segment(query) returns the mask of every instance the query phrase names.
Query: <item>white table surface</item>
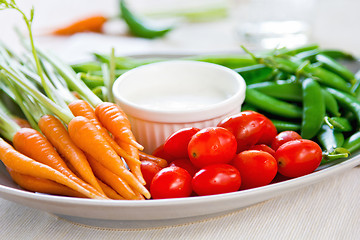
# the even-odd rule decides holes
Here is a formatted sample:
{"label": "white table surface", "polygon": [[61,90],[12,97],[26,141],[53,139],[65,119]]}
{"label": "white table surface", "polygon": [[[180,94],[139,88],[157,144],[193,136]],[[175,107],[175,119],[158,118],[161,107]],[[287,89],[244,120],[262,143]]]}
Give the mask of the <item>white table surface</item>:
{"label": "white table surface", "polygon": [[[181,225],[144,229],[109,229],[86,226],[73,223],[53,215],[0,199],[0,239],[360,239],[360,215],[359,198],[360,168],[354,168],[315,184],[250,207],[217,217]],[[34,27],[37,43],[43,47],[50,49],[66,61],[73,62],[85,58],[89,52],[109,52],[111,47],[115,47],[117,54],[137,54],[175,52],[200,52],[198,53],[240,51],[239,42],[234,31],[235,22],[233,18],[212,22],[181,25],[163,39],[149,40],[131,38],[125,35],[125,26],[119,22],[108,28],[118,27],[117,33],[112,35],[82,34],[66,38],[57,38],[46,36],[46,31],[52,27],[75,18],[99,12],[113,16],[116,12],[116,1],[75,0],[51,1],[39,0],[27,1],[23,0],[18,3],[25,8],[34,5],[36,9]],[[313,22],[313,41],[325,48],[339,48],[360,56],[359,29],[358,25],[360,18],[358,12],[360,2],[355,0],[333,1],[318,0]],[[16,49],[20,46],[13,30],[13,25],[18,25],[21,31],[25,30],[20,18],[13,12],[0,12],[0,40]],[[136,0],[137,5],[146,1]],[[238,5],[244,0],[238,0]]]}

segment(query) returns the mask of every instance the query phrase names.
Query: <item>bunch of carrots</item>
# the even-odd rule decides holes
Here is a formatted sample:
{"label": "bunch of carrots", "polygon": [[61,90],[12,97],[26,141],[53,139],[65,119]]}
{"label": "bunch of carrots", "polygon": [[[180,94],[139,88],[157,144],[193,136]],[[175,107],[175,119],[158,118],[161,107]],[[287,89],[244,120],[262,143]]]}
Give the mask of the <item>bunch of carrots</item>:
{"label": "bunch of carrots", "polygon": [[145,187],[145,183],[140,169],[141,159],[149,158],[163,165],[167,165],[165,160],[154,158],[142,152],[143,148],[136,140],[131,131],[131,127],[125,113],[114,103],[101,101],[94,93],[83,84],[72,69],[55,58],[35,47],[33,40],[31,29],[33,14],[29,18],[19,9],[14,1],[0,2],[0,7],[15,9],[22,15],[28,27],[31,43],[25,46],[33,53],[31,58],[18,56],[5,47],[0,47],[0,87],[18,106],[28,121],[19,122],[2,104],[0,110],[0,159],[4,164],[13,180],[23,188],[31,191],[52,194],[100,199],[129,199],[139,200],[151,198],[149,191]]}

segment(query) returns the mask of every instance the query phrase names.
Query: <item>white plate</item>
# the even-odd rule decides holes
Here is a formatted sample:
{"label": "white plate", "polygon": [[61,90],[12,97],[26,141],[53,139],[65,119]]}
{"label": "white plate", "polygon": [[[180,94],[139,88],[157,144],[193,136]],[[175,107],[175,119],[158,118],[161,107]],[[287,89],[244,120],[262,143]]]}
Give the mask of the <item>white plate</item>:
{"label": "white plate", "polygon": [[[54,196],[29,192],[22,190],[12,181],[4,166],[0,162],[0,197],[23,205],[58,215],[68,220],[83,224],[101,227],[120,228],[134,228],[155,227],[173,225],[200,220],[227,213],[265,201],[285,193],[296,190],[315,183],[321,181],[326,178],[352,168],[360,164],[360,152],[345,161],[332,166],[327,167],[305,176],[253,189],[218,195],[186,198],[139,201],[113,200],[99,200]],[[140,58],[149,57],[165,57],[172,58],[176,57],[187,56],[187,54],[161,54],[157,55],[153,54],[131,56]],[[359,62],[355,62],[355,71],[359,66]]]}
{"label": "white plate", "polygon": [[299,189],[354,167],[360,164],[360,155],[358,154],[348,160],[315,172],[305,176],[253,189],[218,195],[185,198],[139,201],[113,200],[99,200],[54,196],[29,192],[20,189],[17,185],[13,183],[4,166],[0,165],[0,197],[23,205],[58,215],[75,222],[102,227],[131,228],[153,227],[157,226],[172,225],[193,221],[206,218],[249,206],[272,198],[281,194]]}

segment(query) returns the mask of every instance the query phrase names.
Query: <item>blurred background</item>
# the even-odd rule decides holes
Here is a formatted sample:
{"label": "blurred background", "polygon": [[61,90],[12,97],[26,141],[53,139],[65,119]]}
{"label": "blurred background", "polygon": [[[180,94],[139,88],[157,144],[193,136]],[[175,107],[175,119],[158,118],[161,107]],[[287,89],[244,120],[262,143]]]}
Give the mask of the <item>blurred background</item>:
{"label": "blurred background", "polygon": [[[164,37],[153,39],[136,38],[128,34],[127,26],[119,17],[119,5],[117,0],[54,0],[50,1],[42,0],[18,0],[17,3],[28,13],[32,5],[35,9],[35,15],[33,26],[36,42],[44,48],[50,49],[62,58],[71,62],[75,62],[87,56],[89,52],[109,52],[113,46],[118,54],[180,53],[199,53],[240,52],[242,44],[250,49],[267,49],[285,46],[294,47],[307,43],[317,43],[323,48],[335,48],[345,50],[358,56],[360,55],[360,46],[359,42],[360,32],[357,26],[360,19],[358,12],[360,1],[354,0],[200,0],[128,0],[128,6],[135,12],[158,24],[174,24],[175,28]],[[49,34],[55,29],[96,14],[104,15],[113,19],[104,25],[104,33],[82,33],[69,36],[54,36]],[[16,26],[22,33],[26,34],[26,28],[20,16],[13,11],[0,11],[0,17],[1,41],[17,50],[19,46],[18,38],[14,30]],[[195,14],[193,18],[188,17],[195,13],[203,12],[201,16]]]}

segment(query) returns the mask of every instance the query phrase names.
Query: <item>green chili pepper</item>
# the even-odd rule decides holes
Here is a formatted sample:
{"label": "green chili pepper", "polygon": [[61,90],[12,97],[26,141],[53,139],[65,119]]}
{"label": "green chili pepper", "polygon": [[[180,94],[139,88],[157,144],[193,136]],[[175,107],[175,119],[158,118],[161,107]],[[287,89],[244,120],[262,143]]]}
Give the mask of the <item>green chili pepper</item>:
{"label": "green chili pepper", "polygon": [[348,151],[352,153],[360,149],[360,132],[358,131],[350,136],[349,138],[345,139],[345,141],[343,145],[343,147],[347,149]]}
{"label": "green chili pepper", "polygon": [[292,80],[288,81],[289,80],[277,80],[279,81],[271,82],[265,82],[248,85],[248,88],[251,88],[256,90],[269,96],[283,100],[294,101],[298,101],[298,102],[302,100],[302,89],[301,84]]}
{"label": "green chili pepper", "polygon": [[295,131],[299,131],[301,128],[301,124],[292,122],[290,122],[282,120],[275,119],[271,119],[272,122],[276,128],[278,132],[286,131],[288,130]]}
{"label": "green chili pepper", "polygon": [[246,81],[247,85],[255,83],[263,82],[269,79],[273,76],[274,72],[274,70],[273,69],[268,67],[263,64],[255,64],[257,65],[253,65],[234,69],[234,71],[235,71],[241,75],[244,79]]}
{"label": "green chili pepper", "polygon": [[325,68],[337,74],[342,77],[348,81],[353,85],[355,84],[356,80],[354,75],[351,71],[341,64],[335,61],[335,60],[328,56],[321,54],[316,55],[316,57],[317,61],[322,63],[324,67]]}
{"label": "green chili pepper", "polygon": [[314,80],[310,78],[306,78],[302,83],[303,103],[303,110],[301,130],[301,135],[303,138],[310,139],[314,137],[317,133],[321,127],[324,119],[325,113],[325,102],[322,93],[320,85]]}
{"label": "green chili pepper", "polygon": [[254,89],[248,88],[246,90],[246,95],[245,102],[254,106],[260,110],[276,115],[284,117],[293,118],[301,118],[302,116],[302,109],[296,105],[285,102],[269,96],[258,91]]}
{"label": "green chili pepper", "polygon": [[349,132],[353,130],[353,128],[350,122],[347,118],[339,117],[325,117],[324,119],[326,124],[331,128],[338,131],[343,132]]}
{"label": "green chili pepper", "polygon": [[334,96],[324,89],[322,89],[322,93],[324,97],[326,109],[327,113],[328,112],[334,116],[339,116],[341,115],[339,111],[339,107],[337,102]]}
{"label": "green chili pepper", "polygon": [[128,27],[131,33],[136,36],[146,38],[155,38],[164,36],[167,33],[173,29],[173,27],[156,27],[151,25],[147,22],[140,18],[130,11],[125,2],[125,0],[120,0],[120,4],[121,16],[127,24]]}
{"label": "green chili pepper", "polygon": [[353,96],[347,93],[331,88],[326,88],[326,90],[332,94],[340,104],[351,111],[355,116],[357,120],[358,124],[360,124],[360,101]]}
{"label": "green chili pepper", "polygon": [[317,135],[317,138],[321,146],[325,149],[327,153],[331,153],[332,152],[337,148],[342,147],[342,146],[344,142],[344,137],[343,133],[339,132],[334,129],[330,128],[328,125],[324,124],[321,128]]}

